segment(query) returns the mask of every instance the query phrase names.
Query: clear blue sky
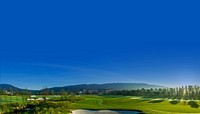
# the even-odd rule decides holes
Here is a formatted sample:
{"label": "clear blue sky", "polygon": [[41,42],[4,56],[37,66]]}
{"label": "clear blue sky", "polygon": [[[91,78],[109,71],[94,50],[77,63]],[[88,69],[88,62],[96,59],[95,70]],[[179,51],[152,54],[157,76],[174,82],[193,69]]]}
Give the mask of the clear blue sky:
{"label": "clear blue sky", "polygon": [[1,16],[0,20],[0,83],[5,83],[12,84],[16,86],[24,88],[39,89],[45,86],[49,87],[70,85],[86,83],[128,82],[138,82],[163,85],[168,86],[173,86],[189,84],[200,84],[200,18],[199,16],[200,12],[199,2],[194,1],[154,0],[134,0],[120,1],[116,0],[112,1],[107,0],[75,1],[37,1],[8,1],[0,3]]}

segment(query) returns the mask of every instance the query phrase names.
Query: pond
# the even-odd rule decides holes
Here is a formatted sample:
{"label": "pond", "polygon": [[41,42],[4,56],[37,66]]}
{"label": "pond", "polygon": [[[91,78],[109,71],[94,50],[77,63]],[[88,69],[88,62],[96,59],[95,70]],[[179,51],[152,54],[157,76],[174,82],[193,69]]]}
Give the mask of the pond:
{"label": "pond", "polygon": [[84,110],[81,109],[77,110],[72,111],[72,113],[70,114],[141,114],[141,111],[135,111],[121,110]]}

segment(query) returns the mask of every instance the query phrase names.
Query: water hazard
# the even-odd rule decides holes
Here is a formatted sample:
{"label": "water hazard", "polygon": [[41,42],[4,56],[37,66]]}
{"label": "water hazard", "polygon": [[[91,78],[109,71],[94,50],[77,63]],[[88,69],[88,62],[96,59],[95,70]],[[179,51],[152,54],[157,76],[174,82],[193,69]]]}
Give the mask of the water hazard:
{"label": "water hazard", "polygon": [[120,110],[85,110],[79,109],[81,110],[76,110],[72,111],[72,113],[70,114],[141,114],[141,112],[139,111],[134,111]]}

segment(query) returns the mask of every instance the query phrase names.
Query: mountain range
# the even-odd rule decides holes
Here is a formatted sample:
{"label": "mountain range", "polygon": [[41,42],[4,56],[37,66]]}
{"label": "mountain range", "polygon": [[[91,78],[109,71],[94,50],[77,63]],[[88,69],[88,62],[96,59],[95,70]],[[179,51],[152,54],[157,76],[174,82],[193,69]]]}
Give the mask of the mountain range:
{"label": "mountain range", "polygon": [[[73,85],[61,87],[55,87],[49,88],[47,89],[51,91],[55,91],[59,92],[64,90],[65,91],[77,91],[75,92],[86,90],[134,90],[143,88],[147,89],[154,88],[165,88],[164,86],[154,85],[152,85],[144,83],[107,83],[103,84],[87,84]],[[20,91],[18,92],[22,91],[25,91],[26,89],[19,88],[9,84],[0,84],[0,90],[5,90]],[[42,89],[40,90],[29,90],[32,92],[38,92],[42,91]]]}

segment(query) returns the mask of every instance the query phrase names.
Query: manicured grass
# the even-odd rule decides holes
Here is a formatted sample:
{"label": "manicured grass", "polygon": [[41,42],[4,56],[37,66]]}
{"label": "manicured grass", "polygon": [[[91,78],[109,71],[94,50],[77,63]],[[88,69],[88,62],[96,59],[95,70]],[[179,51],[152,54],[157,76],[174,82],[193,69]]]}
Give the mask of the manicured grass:
{"label": "manicured grass", "polygon": [[[181,101],[175,100],[148,98],[139,97],[127,96],[105,96],[87,95],[83,95],[85,96],[80,96],[84,98],[85,99],[75,103],[73,103],[72,108],[75,109],[112,109],[131,110],[140,110],[146,113],[155,114],[165,114],[170,113],[168,114],[174,113],[172,114],[181,113],[200,113],[200,101],[196,101],[192,102],[188,100],[189,101]],[[5,103],[9,103],[11,99],[12,104],[13,103],[16,103],[18,100],[18,103],[23,103],[22,97],[20,96],[1,96],[1,97],[3,100],[3,104]],[[61,96],[48,96],[48,98],[54,98],[59,97]],[[36,96],[39,97],[43,97],[41,96]]]}
{"label": "manicured grass", "polygon": [[162,99],[155,99],[138,97],[134,97],[112,96],[82,96],[86,99],[72,105],[77,109],[115,109],[134,110],[140,110],[146,113],[159,114],[174,113],[172,114],[179,113],[200,113],[200,107],[199,109],[200,101],[190,102],[189,104],[189,101],[181,101]]}
{"label": "manicured grass", "polygon": [[20,96],[12,96],[2,95],[0,96],[1,98],[2,103],[10,103],[8,102],[16,103],[14,102],[22,103],[23,101],[22,97]]}
{"label": "manicured grass", "polygon": [[[22,104],[27,102],[25,97],[23,101],[23,99],[22,96],[13,96],[1,95],[0,98],[1,96],[0,103],[4,104],[13,103],[15,103]],[[58,95],[48,95],[47,97],[51,99],[60,98],[60,96]],[[44,96],[40,95],[36,95],[36,98],[41,98]]]}

